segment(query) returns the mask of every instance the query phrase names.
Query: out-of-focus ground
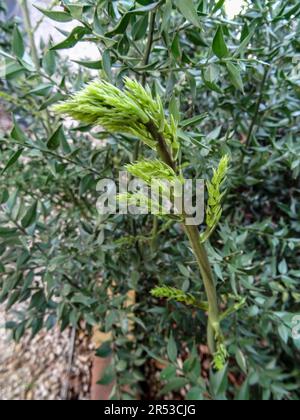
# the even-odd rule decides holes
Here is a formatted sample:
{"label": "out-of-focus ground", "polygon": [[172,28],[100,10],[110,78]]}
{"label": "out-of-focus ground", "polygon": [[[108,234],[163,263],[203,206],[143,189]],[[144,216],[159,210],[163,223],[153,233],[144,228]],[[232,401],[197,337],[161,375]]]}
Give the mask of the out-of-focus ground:
{"label": "out-of-focus ground", "polygon": [[57,328],[50,331],[42,331],[32,340],[30,333],[26,333],[19,343],[14,343],[3,327],[6,317],[4,306],[0,304],[0,400],[85,400],[90,399],[91,368],[94,351],[90,338],[84,331],[78,331],[75,336],[73,331],[69,329],[62,332]]}
{"label": "out-of-focus ground", "polygon": [[[91,370],[94,353],[94,348],[90,337],[84,332],[84,328],[76,332],[74,337],[74,331],[69,329],[62,332],[57,328],[50,331],[42,330],[32,341],[29,331],[18,344],[13,342],[4,327],[7,320],[4,303],[0,308],[0,400],[59,400],[74,399],[85,400],[90,399]],[[11,130],[12,124],[11,118],[0,105],[0,134]],[[13,309],[16,314],[19,308],[16,304]]]}

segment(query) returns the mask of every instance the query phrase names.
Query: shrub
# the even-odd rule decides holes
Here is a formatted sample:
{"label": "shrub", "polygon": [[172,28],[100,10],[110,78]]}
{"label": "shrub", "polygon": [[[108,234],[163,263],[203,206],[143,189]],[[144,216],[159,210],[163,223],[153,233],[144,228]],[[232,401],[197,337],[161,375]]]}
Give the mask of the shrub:
{"label": "shrub", "polygon": [[[112,351],[114,366],[103,380],[116,380],[115,398],[134,398],[146,389],[140,385],[149,382],[151,359],[158,360],[165,368],[160,374],[160,395],[179,392],[188,399],[299,399],[299,341],[292,336],[292,323],[299,306],[299,141],[299,75],[295,61],[299,55],[297,16],[300,12],[299,2],[252,1],[232,22],[225,17],[222,2],[190,1],[91,1],[74,5],[63,0],[63,7],[40,11],[55,22],[73,21],[77,26],[57,45],[50,39],[37,44],[28,24],[26,29],[1,20],[4,36],[1,42],[1,56],[5,61],[6,77],[1,80],[1,96],[8,111],[14,114],[13,130],[1,135],[0,247],[1,299],[10,310],[16,302],[23,302],[26,308],[10,326],[14,339],[19,340],[29,327],[35,335],[42,327],[51,328],[57,321],[63,329],[82,320],[91,328],[95,325],[112,334],[113,346],[105,345],[97,351],[100,356]],[[93,119],[86,119],[79,125],[65,126],[52,110],[54,104],[69,99],[95,77],[122,89],[125,76],[149,86],[149,98],[132,114],[145,110],[156,113],[163,110],[168,122],[166,137],[174,157],[178,155],[186,177],[206,179],[208,186],[206,229],[201,227],[220,302],[218,309],[225,311],[226,319],[222,317],[222,330],[228,353],[227,365],[220,372],[207,367],[206,332],[206,314],[194,302],[206,302],[205,291],[186,237],[178,223],[144,216],[98,216],[96,182],[103,177],[117,179],[120,170],[143,157],[148,160],[154,157],[152,138],[141,136],[138,126],[129,131],[104,123],[105,130],[92,129]],[[99,57],[72,64],[58,52],[91,41],[99,48]],[[213,170],[225,155],[231,156],[222,216],[219,205],[219,185],[223,177]],[[127,292],[136,292],[136,301],[128,305]],[[179,156],[174,134],[175,126],[181,150]],[[151,97],[161,99],[151,111]],[[136,138],[141,138],[151,149],[147,149]]]}

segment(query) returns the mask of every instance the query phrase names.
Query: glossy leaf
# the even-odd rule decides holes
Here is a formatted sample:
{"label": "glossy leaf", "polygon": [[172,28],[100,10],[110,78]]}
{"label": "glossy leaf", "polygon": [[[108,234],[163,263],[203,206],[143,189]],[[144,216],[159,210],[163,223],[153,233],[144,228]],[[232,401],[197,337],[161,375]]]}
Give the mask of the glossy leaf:
{"label": "glossy leaf", "polygon": [[23,149],[21,148],[12,154],[4,168],[1,172],[1,176],[18,161],[21,155],[22,155]]}
{"label": "glossy leaf", "polygon": [[196,8],[194,4],[193,0],[175,0],[175,3],[177,7],[182,14],[188,21],[194,25],[199,28],[201,27],[200,20],[198,16]]}
{"label": "glossy leaf", "polygon": [[61,11],[51,10],[44,9],[36,5],[33,6],[38,10],[44,15],[50,19],[55,21],[58,22],[69,22],[73,20],[73,18],[69,13]]}
{"label": "glossy leaf", "polygon": [[226,57],[230,54],[229,53],[227,46],[225,42],[224,35],[223,31],[222,26],[219,26],[214,38],[212,47],[213,51],[217,57],[221,59]]}

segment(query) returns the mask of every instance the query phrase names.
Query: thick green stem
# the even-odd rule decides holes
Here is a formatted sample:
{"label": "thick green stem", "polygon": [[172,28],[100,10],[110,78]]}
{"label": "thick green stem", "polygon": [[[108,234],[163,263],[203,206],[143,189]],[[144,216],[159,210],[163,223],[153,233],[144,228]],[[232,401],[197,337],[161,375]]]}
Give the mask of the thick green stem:
{"label": "thick green stem", "polygon": [[146,124],[146,126],[148,130],[152,136],[157,142],[157,152],[161,159],[170,167],[174,170],[176,171],[176,165],[172,158],[170,151],[164,137],[162,133],[161,134],[155,124],[151,121]]}
{"label": "thick green stem", "polygon": [[[203,244],[201,243],[200,236],[197,226],[189,226],[184,223],[184,229],[189,239],[199,267],[201,275],[203,279],[205,289],[209,306],[208,317],[208,329],[207,333],[208,337],[208,345],[211,353],[214,354],[216,351],[216,340],[221,340],[222,335],[220,327],[220,320],[217,295],[214,279],[207,253]],[[163,135],[153,122],[149,122],[146,126],[154,139],[157,141],[157,150],[158,154],[163,161],[175,171],[177,171],[177,166],[172,157],[171,153]]]}
{"label": "thick green stem", "polygon": [[210,350],[213,355],[216,351],[215,339],[221,335],[220,330],[220,320],[218,304],[217,294],[212,271],[206,251],[203,245],[200,240],[200,237],[197,226],[189,226],[185,225],[185,230],[187,235],[189,239],[199,267],[203,281],[206,293],[209,306],[208,317],[208,329],[207,333],[208,337],[208,345]]}

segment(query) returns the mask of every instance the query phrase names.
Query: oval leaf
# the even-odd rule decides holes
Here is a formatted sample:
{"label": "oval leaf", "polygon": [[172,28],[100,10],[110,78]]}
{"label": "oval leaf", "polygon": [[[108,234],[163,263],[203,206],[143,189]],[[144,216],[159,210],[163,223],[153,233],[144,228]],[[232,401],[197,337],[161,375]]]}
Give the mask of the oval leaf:
{"label": "oval leaf", "polygon": [[23,58],[25,52],[25,48],[23,38],[17,26],[15,26],[13,31],[12,46],[12,50],[15,55],[19,58]]}
{"label": "oval leaf", "polygon": [[58,149],[61,143],[62,136],[64,136],[64,134],[63,129],[62,124],[54,133],[49,139],[47,142],[47,148],[51,150],[55,150]]}
{"label": "oval leaf", "polygon": [[240,69],[232,63],[231,62],[227,62],[229,63],[226,63],[227,69],[232,83],[236,88],[240,90],[244,93],[244,87]]}
{"label": "oval leaf", "polygon": [[57,22],[69,22],[73,20],[72,16],[68,13],[60,11],[52,11],[43,9],[35,5],[33,6],[47,17]]}
{"label": "oval leaf", "polygon": [[201,27],[200,22],[195,5],[194,6],[193,0],[175,0],[175,3],[177,7],[181,13],[188,21],[194,25],[199,28]]}
{"label": "oval leaf", "polygon": [[1,175],[2,175],[13,165],[17,162],[21,155],[23,151],[23,147],[16,152],[14,153],[13,154],[10,158],[4,169],[2,170]]}
{"label": "oval leaf", "polygon": [[33,224],[35,223],[37,216],[37,209],[38,203],[36,200],[30,208],[29,208],[21,222],[23,228],[25,228],[25,229],[29,227]]}
{"label": "oval leaf", "polygon": [[214,38],[212,47],[213,51],[217,57],[221,59],[228,56],[229,54],[229,52],[226,44],[225,41],[222,27],[220,25],[219,27]]}
{"label": "oval leaf", "polygon": [[73,29],[73,30],[65,40],[51,48],[51,50],[54,50],[69,49],[75,46],[86,34],[90,34],[91,30],[85,27],[80,26]]}

